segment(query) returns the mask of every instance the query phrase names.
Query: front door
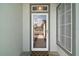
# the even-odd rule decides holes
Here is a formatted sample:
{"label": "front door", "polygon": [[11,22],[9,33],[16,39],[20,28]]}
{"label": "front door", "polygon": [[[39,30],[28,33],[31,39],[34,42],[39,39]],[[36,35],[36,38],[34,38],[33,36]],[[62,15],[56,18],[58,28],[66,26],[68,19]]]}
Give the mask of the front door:
{"label": "front door", "polygon": [[[48,47],[49,42],[47,41],[49,41],[49,37],[48,32],[49,30],[48,25],[49,27],[48,22],[49,24],[48,20],[49,20],[48,14],[49,16],[48,12],[32,12],[31,15],[31,50],[34,51],[48,51],[49,48]],[[43,5],[42,4],[42,6],[43,6]],[[40,6],[40,8],[41,8],[41,7]]]}

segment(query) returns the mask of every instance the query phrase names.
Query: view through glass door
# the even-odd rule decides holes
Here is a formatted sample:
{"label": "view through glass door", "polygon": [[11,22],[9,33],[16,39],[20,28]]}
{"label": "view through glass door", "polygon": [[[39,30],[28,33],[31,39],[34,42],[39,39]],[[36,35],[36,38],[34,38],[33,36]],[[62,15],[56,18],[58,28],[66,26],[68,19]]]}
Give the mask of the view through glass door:
{"label": "view through glass door", "polygon": [[45,13],[41,12],[35,12],[34,10],[34,13],[31,13],[31,28],[32,26],[31,30],[32,34],[31,32],[31,50],[34,51],[48,51],[48,21],[49,17],[48,19],[48,13],[46,12],[47,13],[43,12]]}

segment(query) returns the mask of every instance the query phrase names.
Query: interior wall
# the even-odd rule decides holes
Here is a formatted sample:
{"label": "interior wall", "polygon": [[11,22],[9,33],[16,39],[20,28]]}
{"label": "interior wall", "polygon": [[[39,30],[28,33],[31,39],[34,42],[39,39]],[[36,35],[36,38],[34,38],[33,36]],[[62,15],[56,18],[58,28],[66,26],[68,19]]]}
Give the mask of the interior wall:
{"label": "interior wall", "polygon": [[56,8],[57,4],[52,3],[51,5],[50,3],[50,51],[57,51],[56,38]]}
{"label": "interior wall", "polygon": [[[30,51],[30,15],[29,17],[30,13],[30,4],[23,4],[23,51]],[[57,51],[56,40],[56,8],[57,4],[50,4],[50,51]]]}
{"label": "interior wall", "polygon": [[23,51],[30,51],[30,4],[26,4],[28,3],[24,4],[23,5]]}
{"label": "interior wall", "polygon": [[76,55],[79,56],[79,3],[77,3],[76,6]]}
{"label": "interior wall", "polygon": [[[58,4],[52,4],[54,3],[50,4],[50,51],[58,51],[60,55],[65,56],[67,55],[61,48],[56,45],[56,8]],[[30,15],[29,17],[30,13],[30,4],[23,4],[23,51],[30,51],[30,43],[29,45],[30,41]]]}
{"label": "interior wall", "polygon": [[0,6],[0,56],[16,56],[20,55],[20,54],[22,51],[22,4],[10,4],[4,3],[6,4],[1,3]]}

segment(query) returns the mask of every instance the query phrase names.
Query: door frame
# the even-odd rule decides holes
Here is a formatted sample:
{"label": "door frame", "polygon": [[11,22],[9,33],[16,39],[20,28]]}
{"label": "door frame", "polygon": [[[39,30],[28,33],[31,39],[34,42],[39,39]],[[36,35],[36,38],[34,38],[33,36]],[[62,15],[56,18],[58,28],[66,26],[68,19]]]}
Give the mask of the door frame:
{"label": "door frame", "polygon": [[[48,51],[50,51],[50,4],[46,4],[46,3],[40,3],[40,5],[48,5]],[[30,24],[29,25],[30,25],[30,50],[32,52],[32,48],[31,47],[32,47],[31,45],[33,44],[31,43],[32,37],[31,35],[32,35],[32,30],[31,29],[32,29],[32,23],[31,22],[33,21],[31,19],[32,16],[31,15],[32,13],[36,13],[36,12],[31,12],[31,7],[32,5],[38,5],[39,3],[35,3],[35,4],[30,4]],[[47,13],[47,12],[42,12],[42,13]],[[38,14],[39,12],[37,12]],[[41,13],[41,12],[40,13]],[[41,50],[40,50],[41,51]]]}

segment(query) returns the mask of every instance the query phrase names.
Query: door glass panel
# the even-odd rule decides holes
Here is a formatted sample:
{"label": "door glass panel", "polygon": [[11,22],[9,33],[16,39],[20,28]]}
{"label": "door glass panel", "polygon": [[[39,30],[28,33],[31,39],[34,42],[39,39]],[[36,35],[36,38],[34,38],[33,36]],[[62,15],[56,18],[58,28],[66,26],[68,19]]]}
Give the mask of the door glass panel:
{"label": "door glass panel", "polygon": [[46,48],[46,39],[47,41],[46,37],[47,33],[46,28],[47,28],[46,24],[47,20],[46,17],[48,16],[44,15],[33,15],[33,48]]}

